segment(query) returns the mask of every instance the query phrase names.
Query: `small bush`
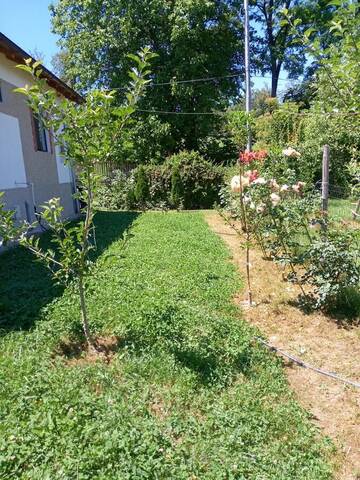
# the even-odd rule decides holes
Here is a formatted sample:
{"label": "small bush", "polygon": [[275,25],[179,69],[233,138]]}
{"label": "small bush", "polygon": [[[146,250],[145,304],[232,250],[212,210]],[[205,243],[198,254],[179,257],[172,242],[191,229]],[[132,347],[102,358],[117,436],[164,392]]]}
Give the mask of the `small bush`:
{"label": "small bush", "polygon": [[136,172],[136,177],[135,175],[136,180],[134,192],[135,200],[136,200],[138,204],[144,205],[149,197],[149,184],[148,179],[144,166],[139,166]]}
{"label": "small bush", "polygon": [[183,186],[181,176],[179,170],[179,168],[175,167],[172,173],[171,182],[171,200],[172,204],[176,207],[180,207],[181,201],[183,197]]}
{"label": "small bush", "polygon": [[310,244],[303,256],[303,259],[306,270],[302,278],[302,282],[311,285],[314,289],[311,299],[315,308],[322,308],[330,312],[335,312],[340,310],[345,311],[352,316],[360,315],[360,308],[359,303],[354,302],[355,297],[359,300],[360,266],[358,261],[360,252],[356,245],[355,234],[350,231],[346,233],[334,231],[326,238]]}
{"label": "small bush", "polygon": [[177,169],[179,171],[183,187],[182,200],[185,209],[191,209],[212,208],[215,202],[217,202],[219,197],[219,191],[223,183],[224,173],[224,168],[216,166],[204,159],[198,152],[192,151],[191,152],[183,151],[169,158],[164,165],[164,170],[165,176]]}
{"label": "small bush", "polygon": [[143,207],[156,208],[168,208],[172,207],[190,209],[212,208],[219,199],[219,192],[224,180],[225,171],[224,167],[216,166],[206,160],[197,152],[188,152],[184,151],[168,158],[163,165],[140,165],[129,176],[119,171],[115,172],[104,182],[97,198],[97,206],[108,209],[127,209]]}
{"label": "small bush", "polygon": [[135,184],[135,179],[133,174],[128,175],[120,170],[114,170],[103,182],[96,193],[95,204],[97,208],[101,208],[109,210],[114,210],[131,209],[135,204],[134,188]]}

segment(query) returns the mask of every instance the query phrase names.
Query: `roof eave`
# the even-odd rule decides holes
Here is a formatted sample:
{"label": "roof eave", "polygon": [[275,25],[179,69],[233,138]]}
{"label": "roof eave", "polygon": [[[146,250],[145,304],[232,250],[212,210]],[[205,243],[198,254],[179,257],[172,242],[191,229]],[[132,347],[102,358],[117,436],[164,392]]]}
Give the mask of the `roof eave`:
{"label": "roof eave", "polygon": [[[46,79],[49,86],[53,88],[66,98],[77,103],[84,103],[84,98],[78,93],[41,64],[41,77]],[[36,60],[25,51],[0,32],[0,52],[4,54],[8,59],[17,63],[18,64],[25,64],[25,60],[30,58],[34,61]]]}

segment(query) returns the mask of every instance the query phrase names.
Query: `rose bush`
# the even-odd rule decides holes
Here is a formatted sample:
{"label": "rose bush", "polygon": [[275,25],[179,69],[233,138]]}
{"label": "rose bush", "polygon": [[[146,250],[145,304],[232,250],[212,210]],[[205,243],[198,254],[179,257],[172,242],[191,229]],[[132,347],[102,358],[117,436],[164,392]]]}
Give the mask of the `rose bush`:
{"label": "rose bush", "polygon": [[[349,299],[355,296],[349,296],[349,288],[359,290],[360,268],[359,260],[360,256],[359,242],[355,242],[355,235],[347,235],[346,242],[332,225],[328,225],[329,233],[327,237],[321,233],[325,225],[320,208],[320,197],[302,181],[295,181],[293,172],[289,172],[288,178],[277,179],[269,176],[266,162],[259,165],[259,156],[246,153],[240,155],[240,175],[233,176],[228,187],[222,190],[222,205],[228,213],[230,218],[242,221],[246,219],[246,231],[260,246],[265,257],[273,260],[289,268],[288,280],[298,283],[301,290],[300,298],[302,303],[306,302],[308,307],[332,310],[345,299],[347,304]],[[298,158],[299,153],[289,147],[284,155]],[[261,153],[261,162],[268,157]],[[257,169],[249,169],[256,163]]]}

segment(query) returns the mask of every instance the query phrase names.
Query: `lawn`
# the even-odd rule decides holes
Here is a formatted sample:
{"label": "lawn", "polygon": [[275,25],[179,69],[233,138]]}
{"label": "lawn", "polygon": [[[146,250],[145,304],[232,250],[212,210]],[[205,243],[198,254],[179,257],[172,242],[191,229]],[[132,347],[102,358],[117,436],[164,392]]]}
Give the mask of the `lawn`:
{"label": "lawn", "polygon": [[329,213],[330,217],[334,219],[345,220],[350,221],[348,220],[353,220],[352,213],[351,213],[356,207],[354,204],[356,200],[342,199],[329,199]]}
{"label": "lawn", "polygon": [[[286,382],[280,361],[252,341],[256,331],[243,321],[231,297],[241,286],[228,250],[218,237],[205,224],[202,213],[158,213],[138,215],[129,213],[99,213],[96,218],[98,251],[94,279],[88,284],[89,308],[93,331],[104,337],[117,337],[117,349],[110,363],[79,356],[68,347],[66,356],[60,346],[69,341],[78,342],[80,334],[78,301],[74,292],[53,286],[45,270],[20,248],[0,256],[1,311],[0,364],[0,479],[68,480],[151,479],[215,480],[226,479],[323,480],[331,478],[328,457],[332,447],[319,437],[306,412],[298,406]],[[131,238],[125,251],[121,250],[120,234],[131,226]]]}

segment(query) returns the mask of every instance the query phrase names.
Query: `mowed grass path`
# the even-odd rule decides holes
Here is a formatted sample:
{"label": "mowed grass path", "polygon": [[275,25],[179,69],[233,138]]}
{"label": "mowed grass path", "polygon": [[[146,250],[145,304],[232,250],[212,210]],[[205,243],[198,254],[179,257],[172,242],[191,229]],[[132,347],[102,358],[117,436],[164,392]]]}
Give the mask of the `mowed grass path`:
{"label": "mowed grass path", "polygon": [[[206,225],[201,213],[147,213],[139,216],[121,213],[98,213],[97,218],[98,255],[94,278],[88,286],[89,308],[93,331],[98,335],[115,335],[119,337],[119,347],[111,362],[68,359],[58,353],[60,341],[78,341],[80,334],[77,321],[79,312],[77,296],[69,290],[54,289],[45,273],[28,254],[18,249],[0,257],[1,312],[0,363],[0,479],[70,480],[149,479],[217,480],[226,479],[322,480],[332,478],[326,460],[331,448],[320,438],[303,410],[298,406],[288,388],[280,362],[253,342],[252,337],[258,333],[244,322],[231,297],[240,287],[238,276],[223,243]],[[132,223],[131,238],[125,251],[121,250],[120,235]]]}

